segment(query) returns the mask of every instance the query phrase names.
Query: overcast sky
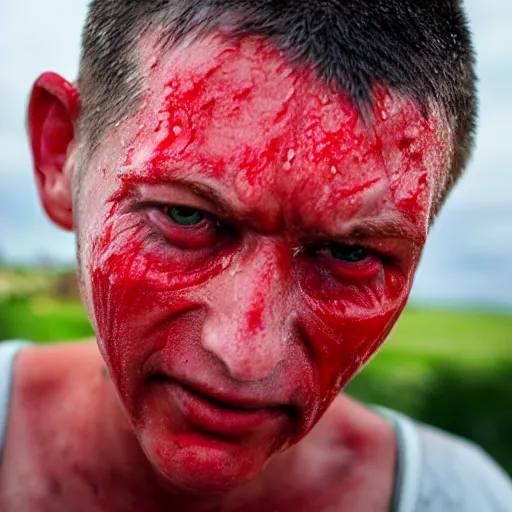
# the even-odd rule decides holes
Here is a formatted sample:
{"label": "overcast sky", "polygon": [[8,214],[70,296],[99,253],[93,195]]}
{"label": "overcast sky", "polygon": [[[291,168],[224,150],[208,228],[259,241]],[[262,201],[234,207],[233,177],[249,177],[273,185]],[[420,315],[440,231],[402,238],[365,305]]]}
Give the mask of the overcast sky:
{"label": "overcast sky", "polygon": [[[480,123],[477,147],[471,166],[451,197],[439,218],[429,240],[412,295],[416,300],[497,304],[512,309],[512,173],[510,167],[512,159],[512,0],[467,0],[466,4],[477,50],[480,97]],[[74,259],[74,236],[59,231],[45,218],[36,198],[24,128],[24,112],[31,83],[39,73],[49,70],[57,71],[69,79],[74,79],[77,71],[80,32],[85,14],[86,1],[80,0],[0,0],[0,255],[13,261],[28,261],[48,256],[68,263]]]}

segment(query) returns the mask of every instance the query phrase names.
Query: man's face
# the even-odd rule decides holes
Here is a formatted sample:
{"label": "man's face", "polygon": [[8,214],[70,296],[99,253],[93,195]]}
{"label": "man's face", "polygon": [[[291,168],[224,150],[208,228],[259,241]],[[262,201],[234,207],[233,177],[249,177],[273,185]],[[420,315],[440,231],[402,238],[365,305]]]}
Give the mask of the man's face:
{"label": "man's face", "polygon": [[101,351],[142,446],[152,463],[173,482],[196,490],[230,489],[257,473],[272,455],[294,444],[314,426],[338,392],[380,346],[404,306],[427,231],[431,208],[448,159],[442,118],[431,115],[427,121],[412,102],[377,88],[372,123],[365,124],[343,94],[332,91],[309,70],[292,68],[270,44],[252,37],[233,44],[218,34],[160,56],[148,38],[141,47],[139,67],[144,76],[144,93],[138,113],[110,130],[87,167],[76,203],[81,280],[85,302],[94,323]]}

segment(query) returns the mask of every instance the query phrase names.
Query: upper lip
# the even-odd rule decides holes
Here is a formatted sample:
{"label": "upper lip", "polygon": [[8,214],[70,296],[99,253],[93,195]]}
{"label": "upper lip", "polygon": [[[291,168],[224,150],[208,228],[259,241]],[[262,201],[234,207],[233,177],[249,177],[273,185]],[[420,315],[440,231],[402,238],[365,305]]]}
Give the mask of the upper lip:
{"label": "upper lip", "polygon": [[220,407],[225,408],[240,410],[241,412],[246,411],[252,411],[264,409],[281,408],[286,406],[286,403],[273,401],[265,401],[251,396],[238,393],[232,393],[216,390],[209,386],[201,384],[188,382],[183,380],[179,380],[171,377],[166,377],[187,390],[211,402]]}

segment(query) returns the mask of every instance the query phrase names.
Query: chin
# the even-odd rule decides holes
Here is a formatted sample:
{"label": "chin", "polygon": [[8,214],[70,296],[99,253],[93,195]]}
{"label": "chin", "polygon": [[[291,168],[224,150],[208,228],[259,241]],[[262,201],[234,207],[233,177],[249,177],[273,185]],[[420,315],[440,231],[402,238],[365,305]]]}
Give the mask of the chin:
{"label": "chin", "polygon": [[184,434],[167,436],[163,439],[153,432],[145,432],[141,437],[141,445],[151,464],[157,471],[171,486],[176,487],[192,492],[208,494],[213,493],[223,493],[234,489],[254,478],[265,466],[271,455],[267,446],[251,447],[235,441],[224,440],[212,437],[202,433]]}

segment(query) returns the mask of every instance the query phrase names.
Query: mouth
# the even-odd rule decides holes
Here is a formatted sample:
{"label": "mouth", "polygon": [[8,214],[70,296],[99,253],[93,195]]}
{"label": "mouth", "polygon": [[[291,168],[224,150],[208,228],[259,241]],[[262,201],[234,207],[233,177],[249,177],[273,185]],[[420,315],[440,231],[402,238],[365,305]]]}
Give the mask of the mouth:
{"label": "mouth", "polygon": [[266,403],[253,399],[221,394],[189,385],[160,374],[156,379],[165,392],[166,400],[170,400],[186,423],[198,430],[219,436],[233,438],[245,436],[256,432],[274,428],[280,423],[284,421],[289,414],[289,406]]}

